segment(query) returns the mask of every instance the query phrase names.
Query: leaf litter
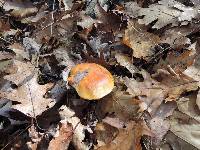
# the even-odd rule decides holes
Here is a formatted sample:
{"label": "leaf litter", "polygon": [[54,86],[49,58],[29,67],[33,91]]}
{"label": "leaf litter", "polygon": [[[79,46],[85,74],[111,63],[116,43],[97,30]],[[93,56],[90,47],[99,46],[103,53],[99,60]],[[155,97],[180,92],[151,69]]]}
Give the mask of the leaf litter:
{"label": "leaf litter", "polygon": [[[5,149],[78,149],[82,150],[91,149],[111,150],[142,149],[172,149],[179,150],[178,144],[188,149],[200,149],[198,132],[199,128],[200,97],[199,90],[199,21],[199,0],[191,0],[187,2],[175,0],[145,1],[115,1],[111,3],[107,1],[72,1],[68,0],[40,1],[24,1],[20,0],[12,1],[0,0],[0,18],[0,71],[1,77],[0,82],[0,131],[6,138],[0,140],[0,148]],[[112,92],[98,101],[89,101],[81,99],[74,89],[66,82],[71,68],[77,64],[91,62],[99,64],[107,68],[114,77],[115,87]]]}

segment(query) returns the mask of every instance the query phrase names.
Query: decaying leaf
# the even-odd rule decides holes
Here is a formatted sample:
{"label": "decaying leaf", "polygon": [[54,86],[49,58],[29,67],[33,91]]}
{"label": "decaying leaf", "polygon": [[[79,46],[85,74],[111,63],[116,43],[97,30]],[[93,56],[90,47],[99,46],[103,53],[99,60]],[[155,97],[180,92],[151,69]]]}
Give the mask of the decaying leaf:
{"label": "decaying leaf", "polygon": [[71,55],[70,56],[70,51],[69,53],[68,49],[64,48],[57,48],[59,49],[55,49],[54,52],[53,52],[56,58],[59,63],[59,65],[62,65],[67,67],[70,68],[75,65],[74,61]]}
{"label": "decaying leaf", "polygon": [[138,12],[141,8],[139,6],[136,2],[131,2],[133,1],[129,2],[126,2],[125,5],[125,10],[126,14],[127,14],[132,17],[134,18],[138,16]]}
{"label": "decaying leaf", "polygon": [[9,69],[12,65],[13,64],[13,60],[4,60],[0,62],[0,72],[6,72],[8,70],[9,70],[8,73],[10,70]]}
{"label": "decaying leaf", "polygon": [[153,141],[154,144],[158,145],[161,141],[169,129],[170,128],[170,124],[169,124],[168,120],[165,119],[170,116],[171,116],[176,107],[176,103],[174,102],[169,102],[165,103],[162,103],[156,110],[152,117],[148,122],[150,124],[148,124],[150,128],[154,135],[154,137],[152,137]]}
{"label": "decaying leaf", "polygon": [[90,128],[83,125],[81,123],[79,118],[75,116],[75,112],[72,110],[63,105],[59,110],[59,113],[63,122],[67,122],[71,124],[73,129],[73,133],[72,140],[73,143],[77,149],[88,149],[92,146],[90,145],[86,145],[83,141],[85,137],[85,130],[89,131],[87,132],[92,132]]}
{"label": "decaying leaf", "polygon": [[118,118],[115,118],[107,117],[102,120],[103,122],[108,124],[116,128],[121,129],[125,128],[127,125],[127,123],[122,121]]}
{"label": "decaying leaf", "polygon": [[165,137],[166,141],[166,143],[163,143],[165,144],[161,146],[161,149],[168,150],[170,150],[171,146],[172,147],[175,149],[180,150],[178,149],[185,150],[190,150],[188,149],[193,150],[199,150],[192,145],[188,143],[182,139],[178,137],[170,131],[169,131]]}
{"label": "decaying leaf", "polygon": [[[156,28],[159,29],[169,24],[172,24],[172,26],[176,26],[180,23],[179,22],[189,21],[187,22],[192,21],[192,19],[198,16],[199,12],[198,13],[199,5],[192,7],[185,6],[185,5],[177,1],[173,0],[160,0],[162,1],[158,1],[158,3],[150,5],[148,8],[140,8],[140,10],[136,4],[136,9],[133,9],[129,8],[133,5],[135,6],[135,4],[131,4],[130,3],[130,2],[127,4],[125,6],[129,14],[133,17],[140,16],[144,16],[143,19],[139,19],[138,22],[141,24],[149,25],[151,23],[155,21],[156,21],[152,28]],[[131,11],[132,13],[132,14],[130,13]]]}
{"label": "decaying leaf", "polygon": [[33,14],[37,12],[39,10],[30,2],[32,1],[26,0],[28,1],[18,0],[13,1],[9,0],[4,1],[6,0],[4,0],[3,7],[4,10],[6,11],[10,11],[10,14],[15,17],[20,18],[22,18]]}
{"label": "decaying leaf", "polygon": [[5,60],[9,60],[15,57],[14,56],[12,53],[6,52],[1,51],[0,54],[0,61]]}
{"label": "decaying leaf", "polygon": [[161,59],[158,64],[153,68],[156,69],[164,69],[173,70],[172,73],[173,71],[178,74],[182,72],[187,69],[187,67],[192,65],[194,63],[195,57],[194,52],[191,50],[186,50],[183,52],[175,51],[169,52],[166,59],[165,60]]}
{"label": "decaying leaf", "polygon": [[10,29],[10,25],[8,21],[1,19],[0,20],[0,31],[3,32],[11,30]]}
{"label": "decaying leaf", "polygon": [[[99,150],[122,150],[127,149],[142,150],[140,143],[141,136],[145,134],[145,128],[143,124],[138,123],[138,124],[132,121],[130,121],[127,125],[125,129],[119,129],[119,131],[113,135],[115,135],[114,139],[112,139],[112,141],[107,140],[106,143],[106,145],[103,145],[97,148]],[[103,134],[103,132],[105,136],[106,134],[104,133],[110,131],[104,127],[106,126],[104,125],[102,125],[101,128],[97,128],[99,134]],[[107,136],[109,136],[108,134]],[[101,142],[100,140],[99,142]]]}
{"label": "decaying leaf", "polygon": [[140,111],[148,110],[149,113],[154,114],[155,111],[159,106],[161,104],[165,97],[165,93],[163,88],[161,84],[158,82],[152,79],[148,73],[143,71],[143,76],[144,80],[143,82],[139,82],[134,79],[124,78],[124,82],[128,89],[127,90],[131,95],[135,97],[135,96],[139,96],[140,101],[141,100],[139,105],[140,107]]}
{"label": "decaying leaf", "polygon": [[200,67],[199,69],[200,61],[200,56],[198,55],[197,55],[194,60],[194,63],[187,68],[183,73],[188,76],[192,78],[197,81],[198,81],[198,85],[200,86],[200,81],[199,83],[200,79]]}
{"label": "decaying leaf", "polygon": [[170,101],[177,100],[180,96],[181,94],[185,92],[194,91],[198,89],[198,82],[197,82],[191,78],[190,78],[187,76],[182,74],[181,73],[179,77],[171,75],[169,72],[159,70],[161,71],[156,75],[155,74],[154,79],[158,80],[163,86],[166,92],[167,92],[167,96],[165,100],[166,101]]}
{"label": "decaying leaf", "polygon": [[[0,76],[0,119],[4,118],[0,123],[0,133],[6,132],[9,136],[6,142],[13,138],[14,132],[23,130],[23,134],[19,134],[19,140],[10,144],[0,142],[1,149],[5,144],[5,149],[48,149],[52,150],[73,148],[83,150],[95,149],[104,150],[130,150],[155,149],[179,149],[171,143],[176,140],[169,140],[167,132],[174,133],[177,137],[200,149],[199,139],[200,89],[199,36],[200,0],[185,1],[177,0],[136,0],[132,2],[97,0],[76,1],[70,0],[50,0],[46,1],[30,0],[0,0],[1,9],[0,30]],[[115,87],[110,94],[100,99],[98,103],[93,101],[84,101],[68,83],[68,75],[73,65],[87,62],[91,62],[106,66],[114,77]],[[149,139],[149,145],[145,144],[145,139]],[[82,74],[77,78],[85,78]]]}
{"label": "decaying leaf", "polygon": [[200,145],[199,141],[200,135],[199,131],[200,125],[198,124],[185,124],[181,123],[176,119],[172,119],[174,120],[170,120],[170,125],[171,125],[170,129],[175,135],[189,143],[199,149],[200,149]]}
{"label": "decaying leaf", "polygon": [[152,49],[154,46],[160,42],[160,40],[159,36],[156,35],[151,33],[147,32],[144,26],[140,25],[135,21],[129,21],[129,23],[124,35],[123,39],[123,43],[127,45],[128,46],[133,49],[133,57],[139,58],[143,58],[148,57],[154,54],[153,50]]}
{"label": "decaying leaf", "polygon": [[65,122],[66,123],[62,122],[64,123],[60,123],[59,135],[51,140],[49,144],[48,150],[67,150],[70,142],[71,140],[72,134],[73,136],[72,130],[73,132],[71,125],[70,125]]}
{"label": "decaying leaf", "polygon": [[200,112],[198,106],[197,108],[196,101],[197,97],[195,93],[193,93],[188,96],[182,97],[177,101],[177,105],[179,110],[180,111],[186,114],[192,118],[198,121],[200,121],[200,117],[199,116]]}
{"label": "decaying leaf", "polygon": [[78,21],[77,24],[78,25],[82,27],[84,29],[90,30],[94,24],[99,23],[101,22],[99,21],[94,19],[89,16],[86,15],[82,13],[80,13],[81,19],[81,21]]}
{"label": "decaying leaf", "polygon": [[46,40],[44,39],[49,39],[52,37],[58,38],[61,41],[65,42],[66,46],[70,41],[70,37],[71,38],[73,34],[76,29],[75,22],[76,16],[70,16],[69,14],[60,16],[60,20],[54,23],[54,20],[52,20],[51,15],[51,13],[49,13],[45,16],[45,20],[43,22],[39,22],[40,24],[40,29],[33,34],[33,35],[35,38],[37,43],[44,43],[42,42]]}
{"label": "decaying leaf", "polygon": [[116,118],[117,116],[120,120],[125,121],[129,118],[129,119],[133,118],[138,115],[139,106],[138,105],[138,101],[135,99],[130,95],[125,92],[119,89],[113,93],[109,97],[109,95],[103,98],[99,104],[103,114],[109,113],[113,113],[114,111]]}

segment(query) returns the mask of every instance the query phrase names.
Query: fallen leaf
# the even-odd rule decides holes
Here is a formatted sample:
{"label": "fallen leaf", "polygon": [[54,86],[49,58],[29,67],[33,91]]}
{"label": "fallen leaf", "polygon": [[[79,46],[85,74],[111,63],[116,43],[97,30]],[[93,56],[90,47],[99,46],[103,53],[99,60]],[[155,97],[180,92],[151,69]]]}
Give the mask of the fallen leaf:
{"label": "fallen leaf", "polygon": [[10,30],[10,26],[9,21],[8,21],[1,19],[0,20],[0,31],[2,32],[9,31]]}
{"label": "fallen leaf", "polygon": [[181,124],[178,120],[174,119],[170,119],[170,131],[172,131],[175,135],[189,143],[199,149],[200,149],[200,145],[199,141],[200,135],[199,131],[200,125],[198,124]]}
{"label": "fallen leaf", "polygon": [[129,2],[126,2],[124,8],[125,6],[125,13],[132,17],[132,18],[136,18],[138,15],[138,13],[141,8],[141,6],[140,8],[137,2],[131,2],[133,1]]}
{"label": "fallen leaf", "polygon": [[0,61],[5,60],[9,60],[13,58],[14,58],[14,54],[7,52],[1,51],[0,54]]}
{"label": "fallen leaf", "polygon": [[45,98],[43,97],[47,90],[51,88],[53,85],[54,84],[50,83],[43,85],[39,85],[37,82],[37,78],[35,75],[34,77],[19,87],[11,90],[9,91],[1,92],[1,97],[9,99],[9,100],[17,102],[18,104],[12,106],[12,108],[13,108],[20,111],[28,116],[34,117],[39,115],[46,110],[51,107],[56,103],[54,99],[49,98]]}
{"label": "fallen leaf", "polygon": [[98,105],[99,105],[101,112],[102,112],[101,115],[104,115],[108,113],[113,113],[114,111],[115,116],[120,119],[120,120],[125,121],[128,119],[132,119],[138,115],[139,106],[138,105],[137,100],[133,98],[134,97],[129,94],[128,95],[125,91],[121,91],[120,89],[118,89],[110,95],[109,95],[105,97],[100,101]]}
{"label": "fallen leaf", "polygon": [[[166,150],[170,150],[172,146],[174,148],[172,149],[181,150],[179,149],[184,150],[190,150],[188,149],[193,150],[197,150],[197,148],[196,148],[192,145],[190,144],[178,137],[170,131],[169,131],[165,137],[166,141],[166,144],[167,142],[170,148],[168,149],[166,149]],[[161,148],[162,149],[165,150],[165,149],[162,148],[162,145]]]}
{"label": "fallen leaf", "polygon": [[170,69],[174,71],[174,72],[178,74],[182,72],[187,69],[187,67],[191,66],[194,62],[195,58],[195,55],[193,50],[186,50],[183,52],[175,51],[169,52],[166,59],[161,59],[158,64],[154,67],[155,71],[157,69],[168,69],[168,70]]}
{"label": "fallen leaf", "polygon": [[96,135],[97,141],[97,143],[99,144],[95,145],[95,149],[98,149],[98,147],[105,146],[105,145],[110,143],[117,135],[119,131],[118,130],[118,129],[106,123],[100,122],[98,123],[96,124],[98,125],[96,125],[94,130]]}
{"label": "fallen leaf", "polygon": [[16,57],[17,60],[21,60],[25,59],[29,60],[29,54],[22,45],[18,43],[15,43],[8,46],[8,48],[12,50],[14,53],[15,51]]}
{"label": "fallen leaf", "polygon": [[124,80],[124,84],[128,87],[127,92],[133,96],[133,97],[138,96],[140,101],[139,107],[140,105],[140,110],[138,111],[144,112],[142,111],[147,110],[149,113],[154,114],[156,109],[157,109],[164,99],[166,94],[161,84],[155,80],[153,80],[147,72],[143,71],[143,75],[144,81],[142,82],[137,81],[133,78],[130,79],[130,78],[125,77]]}
{"label": "fallen leaf", "polygon": [[73,66],[75,66],[75,62],[74,64],[75,61],[72,57],[69,51],[65,48],[61,48],[63,47],[56,49],[55,48],[54,52],[53,52],[56,58],[59,63],[59,65],[62,65],[67,67],[70,68]]}
{"label": "fallen leaf", "polygon": [[[152,28],[160,29],[167,25],[172,24],[172,26],[178,26],[179,24],[179,22],[183,22],[185,21],[189,22],[192,21],[193,18],[198,17],[199,11],[198,13],[199,5],[197,5],[194,7],[189,7],[177,1],[173,0],[161,0],[154,4],[148,6],[150,7],[146,8],[138,8],[138,7],[133,1],[132,5],[129,1],[129,3],[125,5],[125,7],[127,11],[130,16],[135,18],[137,16],[144,16],[143,18],[138,20],[139,23],[142,24],[148,25],[153,22],[156,21]],[[135,6],[136,9],[132,9],[129,7],[134,6]]]}
{"label": "fallen leaf", "polygon": [[63,2],[65,10],[66,11],[67,10],[71,10],[71,9],[73,5],[73,0],[60,0],[58,1],[62,4]]}
{"label": "fallen leaf", "polygon": [[116,53],[115,56],[116,59],[118,63],[122,66],[126,68],[131,72],[129,73],[133,73],[131,74],[138,72],[138,70],[136,66],[134,66],[131,60],[131,58],[125,55],[120,53]]}
{"label": "fallen leaf", "polygon": [[112,118],[107,116],[107,117],[102,120],[102,122],[106,123],[116,128],[121,129],[125,128],[127,124],[128,123],[126,123],[122,121],[118,118]]}
{"label": "fallen leaf", "polygon": [[142,135],[143,135],[143,126],[132,121],[130,121],[126,128],[127,129],[120,129],[118,133],[114,139],[109,143],[104,146],[99,147],[96,149],[101,150],[122,150],[127,149],[142,150],[142,148],[140,144],[140,140]]}
{"label": "fallen leaf", "polygon": [[[33,33],[33,37],[34,37],[36,42],[42,44],[45,39],[50,39],[52,37],[56,38],[65,43],[65,45],[69,45],[67,44],[70,43],[70,38],[71,38],[73,34],[76,30],[77,29],[75,25],[75,19],[77,19],[77,16],[70,16],[69,14],[65,15],[64,14],[60,14],[58,20],[56,21],[52,20],[52,15],[53,14],[49,13],[43,18],[46,18],[42,21],[38,23],[40,23],[40,28]],[[49,40],[45,40],[47,41]]]}
{"label": "fallen leaf", "polygon": [[13,64],[17,71],[16,72],[16,73],[11,74],[4,76],[4,79],[6,79],[13,82],[14,83],[18,86],[20,86],[21,85],[32,77],[35,71],[35,68],[31,63],[27,62],[27,63],[16,60],[14,60],[14,64]]}
{"label": "fallen leaf", "polygon": [[71,125],[68,124],[63,122],[64,123],[60,123],[59,134],[59,135],[51,140],[48,147],[48,150],[67,150],[73,134],[72,132],[73,130],[71,126]]}
{"label": "fallen leaf", "polygon": [[[198,55],[197,55],[194,60],[194,63],[191,65],[187,67],[187,68],[183,73],[188,76],[192,78],[197,81],[200,81],[200,68],[199,67],[200,63],[199,59],[200,61],[200,56]],[[199,85],[200,87],[200,84]]]}
{"label": "fallen leaf", "polygon": [[175,102],[169,102],[165,103],[162,103],[157,109],[150,120],[148,121],[149,125],[149,127],[153,133],[154,135],[154,137],[152,137],[153,143],[158,146],[163,139],[165,135],[169,129],[170,128],[170,124],[169,124],[168,120],[165,119],[170,116],[171,116],[176,108],[177,107]]}
{"label": "fallen leaf", "polygon": [[128,24],[127,28],[125,31],[125,33],[123,39],[123,43],[132,48],[133,52],[133,57],[139,58],[143,58],[152,56],[154,53],[152,49],[154,46],[160,42],[160,40],[159,36],[156,35],[151,33],[147,32],[144,26],[140,25],[135,21],[129,21]]}
{"label": "fallen leaf", "polygon": [[6,0],[6,1],[4,0],[3,9],[6,11],[10,11],[10,14],[15,17],[20,18],[22,18],[33,14],[37,12],[39,10],[30,2],[32,1],[26,0],[28,1],[16,0],[17,1]]}
{"label": "fallen leaf", "polygon": [[179,110],[180,111],[186,114],[192,118],[200,122],[200,118],[199,116],[200,112],[198,108],[197,109],[196,101],[197,97],[196,94],[198,93],[195,93],[197,92],[193,93],[187,96],[182,97],[177,101],[177,105]]}
{"label": "fallen leaf", "polygon": [[72,141],[75,147],[79,149],[88,149],[92,146],[90,145],[86,145],[83,141],[85,138],[85,130],[89,131],[87,132],[92,132],[92,130],[90,128],[83,125],[81,123],[79,118],[75,116],[75,112],[72,110],[63,105],[63,106],[60,107],[59,112],[60,115],[63,122],[67,122],[71,124],[72,125],[73,131]]}
{"label": "fallen leaf", "polygon": [[0,73],[5,72],[9,72],[10,74],[10,71],[13,72],[9,69],[12,68],[13,60],[2,60],[4,61],[0,61]]}
{"label": "fallen leaf", "polygon": [[100,23],[100,21],[94,19],[89,16],[84,14],[81,12],[80,11],[81,20],[77,22],[77,25],[81,26],[84,30],[85,29],[90,30],[93,26],[94,25],[98,23]]}
{"label": "fallen leaf", "polygon": [[176,100],[180,97],[182,93],[187,92],[194,91],[198,89],[198,82],[197,82],[191,78],[183,74],[180,74],[179,77],[173,75],[168,72],[164,71],[165,70],[160,70],[157,75],[154,75],[154,79],[155,79],[160,82],[163,86],[162,86],[164,90],[167,94],[165,101],[171,101]]}

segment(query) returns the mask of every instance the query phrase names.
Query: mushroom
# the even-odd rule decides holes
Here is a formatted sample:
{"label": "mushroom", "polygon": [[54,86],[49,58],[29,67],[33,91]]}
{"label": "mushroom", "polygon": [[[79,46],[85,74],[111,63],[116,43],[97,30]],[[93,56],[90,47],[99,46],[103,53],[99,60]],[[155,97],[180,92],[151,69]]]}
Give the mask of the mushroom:
{"label": "mushroom", "polygon": [[100,65],[93,63],[82,63],[75,66],[71,69],[69,78],[68,79],[69,84],[75,88],[79,96],[84,99],[91,100],[97,100],[103,97],[111,92],[114,87],[114,79],[111,73],[105,68]]}

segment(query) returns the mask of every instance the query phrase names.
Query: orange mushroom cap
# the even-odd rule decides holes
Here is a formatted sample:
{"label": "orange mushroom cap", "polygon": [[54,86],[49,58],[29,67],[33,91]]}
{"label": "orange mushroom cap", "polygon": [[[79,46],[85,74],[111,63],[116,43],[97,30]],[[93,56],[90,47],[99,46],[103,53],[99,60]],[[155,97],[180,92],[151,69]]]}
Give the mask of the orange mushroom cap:
{"label": "orange mushroom cap", "polygon": [[100,65],[93,63],[81,63],[72,68],[70,72],[70,76],[68,79],[69,84],[73,86],[76,90],[79,96],[85,99],[92,100],[99,99],[110,93],[114,87],[114,79],[110,72],[105,68]]}

